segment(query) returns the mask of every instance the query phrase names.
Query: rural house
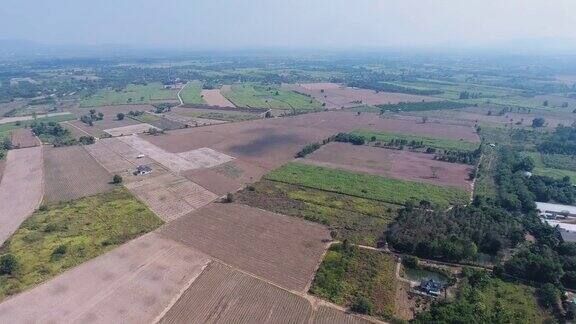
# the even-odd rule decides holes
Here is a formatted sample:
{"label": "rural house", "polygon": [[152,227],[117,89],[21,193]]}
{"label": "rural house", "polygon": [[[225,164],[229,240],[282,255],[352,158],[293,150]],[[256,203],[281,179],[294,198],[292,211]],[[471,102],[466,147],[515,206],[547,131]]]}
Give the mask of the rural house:
{"label": "rural house", "polygon": [[152,170],[149,166],[145,165],[139,165],[134,173],[136,175],[144,175],[148,174],[152,172]]}

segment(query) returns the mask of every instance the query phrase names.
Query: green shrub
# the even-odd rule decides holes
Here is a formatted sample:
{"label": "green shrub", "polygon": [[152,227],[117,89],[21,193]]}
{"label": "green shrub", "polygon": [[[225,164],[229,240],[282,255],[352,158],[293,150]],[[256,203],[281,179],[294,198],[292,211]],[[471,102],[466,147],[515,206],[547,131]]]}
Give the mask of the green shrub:
{"label": "green shrub", "polygon": [[18,261],[15,256],[9,253],[5,254],[0,257],[0,275],[10,275],[14,273],[17,270],[18,266]]}

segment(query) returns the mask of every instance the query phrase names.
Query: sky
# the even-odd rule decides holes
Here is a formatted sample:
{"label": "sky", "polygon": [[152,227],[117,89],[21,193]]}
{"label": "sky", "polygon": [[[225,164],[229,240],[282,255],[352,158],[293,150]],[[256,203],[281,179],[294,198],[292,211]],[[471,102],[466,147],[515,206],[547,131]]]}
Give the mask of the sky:
{"label": "sky", "polygon": [[556,46],[576,48],[576,0],[283,0],[89,0],[0,0],[0,39],[21,39],[47,44],[101,45],[106,44],[195,49],[272,48],[278,47],[311,48],[338,48],[459,47],[505,46],[552,40]]}

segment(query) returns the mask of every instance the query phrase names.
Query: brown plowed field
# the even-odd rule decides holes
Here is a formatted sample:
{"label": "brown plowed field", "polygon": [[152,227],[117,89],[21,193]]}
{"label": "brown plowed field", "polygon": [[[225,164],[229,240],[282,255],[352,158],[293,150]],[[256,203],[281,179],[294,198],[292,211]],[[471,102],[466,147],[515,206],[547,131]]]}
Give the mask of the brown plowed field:
{"label": "brown plowed field", "polygon": [[320,259],[326,247],[325,241],[330,239],[328,230],[320,225],[242,205],[235,204],[213,203],[193,213],[179,218],[159,231],[162,235],[179,241],[216,258],[225,263],[264,278],[292,290],[304,291],[313,277]]}
{"label": "brown plowed field", "polygon": [[286,88],[309,95],[321,102],[326,104],[325,108],[330,109],[334,109],[352,107],[365,105],[396,104],[402,102],[440,101],[440,99],[433,97],[398,93],[377,92],[373,90],[352,88],[330,83],[320,83],[318,84],[285,85]]}
{"label": "brown plowed field", "polygon": [[44,199],[48,202],[53,202],[66,201],[96,194],[110,190],[115,187],[110,184],[113,176],[108,172],[81,146],[69,146],[71,147],[53,148],[46,148],[44,155],[45,185],[45,194]]}
{"label": "brown plowed field", "polygon": [[[468,191],[471,189],[470,183],[467,179],[472,166],[435,160],[433,154],[422,153],[365,146],[358,146],[345,143],[338,143],[334,142],[323,146],[321,148],[300,161],[304,163],[321,166],[380,175],[398,179],[431,183],[437,185],[457,187]],[[432,169],[436,172],[437,177],[433,178]]]}
{"label": "brown plowed field", "polygon": [[9,299],[0,304],[0,322],[6,323],[152,323],[182,292],[202,271],[210,261],[208,256],[154,233],[150,233],[131,241],[107,253],[71,269],[43,284]]}
{"label": "brown plowed field", "polygon": [[224,265],[214,261],[208,267],[165,315],[159,323],[307,323],[312,313],[311,304],[305,299]]}
{"label": "brown plowed field", "polygon": [[235,107],[235,105],[227,99],[221,94],[220,89],[212,89],[210,90],[202,90],[201,95],[202,95],[204,100],[207,104],[211,106],[226,107]]}
{"label": "brown plowed field", "polygon": [[354,315],[347,314],[339,310],[329,307],[324,306],[320,306],[315,314],[315,318],[313,323],[318,324],[331,324],[335,323],[342,324],[367,324],[372,322]]}
{"label": "brown plowed field", "polygon": [[11,132],[11,140],[13,145],[17,148],[21,148],[32,147],[40,145],[40,140],[34,135],[30,129],[21,128],[15,130]]}
{"label": "brown plowed field", "polygon": [[218,173],[213,170],[209,169],[204,169],[200,170],[191,170],[183,172],[182,175],[191,181],[195,183],[200,185],[210,191],[218,195],[223,195],[229,192],[234,192],[242,186],[242,183],[234,179]]}

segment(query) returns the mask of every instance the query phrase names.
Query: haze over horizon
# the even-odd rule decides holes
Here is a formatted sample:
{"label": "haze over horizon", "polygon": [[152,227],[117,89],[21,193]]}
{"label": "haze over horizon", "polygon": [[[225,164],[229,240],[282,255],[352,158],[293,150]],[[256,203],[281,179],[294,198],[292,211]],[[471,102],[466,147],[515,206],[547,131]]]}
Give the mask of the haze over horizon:
{"label": "haze over horizon", "polygon": [[250,0],[242,1],[176,0],[165,2],[146,0],[101,1],[97,3],[84,1],[63,0],[52,2],[33,0],[5,0],[0,13],[0,39],[22,39],[49,45],[73,44],[78,45],[101,45],[106,44],[191,49],[226,49],[275,47],[286,48],[337,48],[342,49],[365,48],[485,48],[518,46],[539,49],[576,51],[576,22],[572,19],[576,9],[576,0],[471,0],[467,1],[445,0],[361,0],[357,1],[329,0],[304,1]]}

